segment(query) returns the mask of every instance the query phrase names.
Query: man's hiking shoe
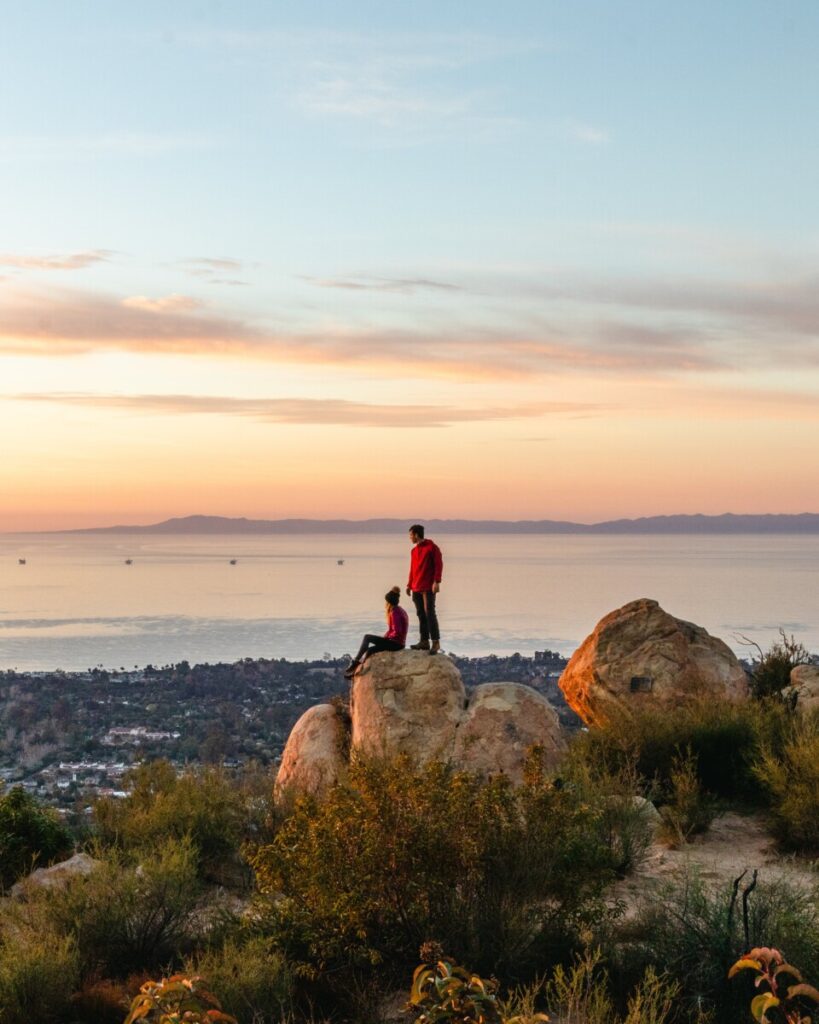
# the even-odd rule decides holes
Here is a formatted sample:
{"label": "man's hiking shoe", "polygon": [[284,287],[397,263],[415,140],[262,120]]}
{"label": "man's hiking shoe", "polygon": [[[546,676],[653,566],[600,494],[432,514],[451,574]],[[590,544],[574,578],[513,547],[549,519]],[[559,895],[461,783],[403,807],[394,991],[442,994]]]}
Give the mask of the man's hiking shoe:
{"label": "man's hiking shoe", "polygon": [[410,646],[410,650],[417,650],[430,651],[430,644],[428,640],[422,640],[417,643]]}
{"label": "man's hiking shoe", "polygon": [[430,650],[430,654],[438,654],[441,650],[441,646],[439,641],[434,641],[431,646]]}

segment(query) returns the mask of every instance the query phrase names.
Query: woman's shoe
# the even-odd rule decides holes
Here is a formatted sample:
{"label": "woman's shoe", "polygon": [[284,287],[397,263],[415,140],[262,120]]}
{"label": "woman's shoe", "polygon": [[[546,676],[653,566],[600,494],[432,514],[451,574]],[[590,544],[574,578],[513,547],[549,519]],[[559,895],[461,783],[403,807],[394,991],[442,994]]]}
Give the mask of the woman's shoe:
{"label": "woman's shoe", "polygon": [[358,667],[358,665],[356,662],[352,662],[344,672],[344,677],[349,679],[353,678]]}

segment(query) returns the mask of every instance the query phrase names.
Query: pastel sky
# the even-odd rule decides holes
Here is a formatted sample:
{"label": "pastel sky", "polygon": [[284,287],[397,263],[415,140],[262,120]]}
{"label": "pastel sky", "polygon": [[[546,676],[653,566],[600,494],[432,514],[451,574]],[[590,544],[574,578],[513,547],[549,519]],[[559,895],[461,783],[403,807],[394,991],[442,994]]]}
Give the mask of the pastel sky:
{"label": "pastel sky", "polygon": [[29,0],[4,6],[0,54],[0,531],[135,522],[193,513],[279,517],[394,516],[599,519],[678,512],[819,512],[819,137],[817,131],[819,8],[815,1],[517,0],[330,2]]}

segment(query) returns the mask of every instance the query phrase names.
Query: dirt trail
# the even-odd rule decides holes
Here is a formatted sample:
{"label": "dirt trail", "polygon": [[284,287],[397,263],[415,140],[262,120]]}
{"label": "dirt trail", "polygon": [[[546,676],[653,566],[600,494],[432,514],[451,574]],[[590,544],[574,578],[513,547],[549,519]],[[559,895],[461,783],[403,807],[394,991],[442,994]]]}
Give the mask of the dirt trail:
{"label": "dirt trail", "polygon": [[632,914],[639,903],[648,899],[662,885],[694,869],[707,883],[731,882],[747,868],[749,873],[758,868],[760,880],[769,881],[783,879],[793,884],[813,888],[819,885],[819,872],[807,860],[783,855],[777,850],[775,842],[766,830],[764,817],[756,815],[745,815],[729,812],[716,819],[708,832],[679,849],[673,850],[659,843],[654,844],[645,863],[631,876],[616,884],[613,896],[626,902],[626,916]]}

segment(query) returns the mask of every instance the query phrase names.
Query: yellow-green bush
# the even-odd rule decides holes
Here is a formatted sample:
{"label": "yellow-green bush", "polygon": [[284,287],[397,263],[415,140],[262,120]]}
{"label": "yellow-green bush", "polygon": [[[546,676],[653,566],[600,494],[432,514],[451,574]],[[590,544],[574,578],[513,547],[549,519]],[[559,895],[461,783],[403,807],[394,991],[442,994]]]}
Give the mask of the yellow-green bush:
{"label": "yellow-green bush", "polygon": [[189,841],[166,840],[156,851],[144,854],[137,863],[112,850],[89,875],[71,878],[65,885],[48,889],[30,886],[24,899],[5,910],[7,918],[35,934],[39,930],[66,938],[76,951],[83,977],[91,975],[123,977],[132,972],[164,965],[189,948],[195,927],[200,895],[196,869],[196,855]]}
{"label": "yellow-green bush", "polygon": [[760,785],[770,796],[770,810],[776,835],[783,847],[815,855],[819,853],[819,712],[813,711],[795,719],[788,737],[780,751],[770,744],[764,745],[754,767],[754,774]]}
{"label": "yellow-green bush", "polygon": [[5,1024],[53,1024],[67,1013],[71,996],[78,982],[79,974],[79,960],[75,945],[71,938],[60,934],[54,929],[34,929],[13,924],[7,920],[0,922],[0,1023]]}
{"label": "yellow-green bush", "polygon": [[675,765],[681,753],[689,749],[696,762],[699,781],[706,792],[727,800],[756,803],[764,799],[752,769],[762,745],[778,752],[791,728],[793,712],[780,701],[751,701],[740,703],[709,699],[674,708],[651,708],[614,717],[608,725],[594,728],[578,737],[572,752],[572,759],[580,758],[593,765],[604,765],[608,770],[632,763],[643,778],[660,784],[660,796],[669,796]]}
{"label": "yellow-green bush", "polygon": [[[239,849],[245,840],[256,837],[268,810],[260,789],[261,779],[232,779],[217,767],[177,774],[172,765],[160,760],[140,765],[125,778],[131,792],[125,799],[102,799],[95,804],[94,814],[99,837],[103,844],[130,851],[149,850],[169,838],[190,837],[198,853],[200,873],[207,880],[225,884],[241,881],[242,863]],[[264,778],[265,793],[270,791],[269,779]]]}
{"label": "yellow-green bush", "polygon": [[276,1024],[292,1016],[294,979],[290,968],[275,950],[271,939],[261,935],[227,939],[218,947],[187,959],[183,973],[189,975],[199,975],[206,978],[214,992],[218,993],[223,1009],[237,1018],[244,1024]]}
{"label": "yellow-green bush", "polygon": [[299,800],[271,843],[260,848],[253,859],[261,892],[266,898],[267,926],[288,958],[317,975],[340,975],[350,966],[389,964],[402,970],[414,961],[419,944],[434,937],[461,962],[469,962],[485,973],[500,972],[511,978],[528,975],[533,966],[565,952],[573,933],[586,922],[606,918],[599,893],[612,875],[611,858],[596,827],[596,810],[569,787],[557,790],[533,762],[526,786],[515,789],[503,776],[486,781],[435,762],[416,770],[405,758],[391,761],[354,760],[348,781],[333,788],[320,803],[306,797]]}

